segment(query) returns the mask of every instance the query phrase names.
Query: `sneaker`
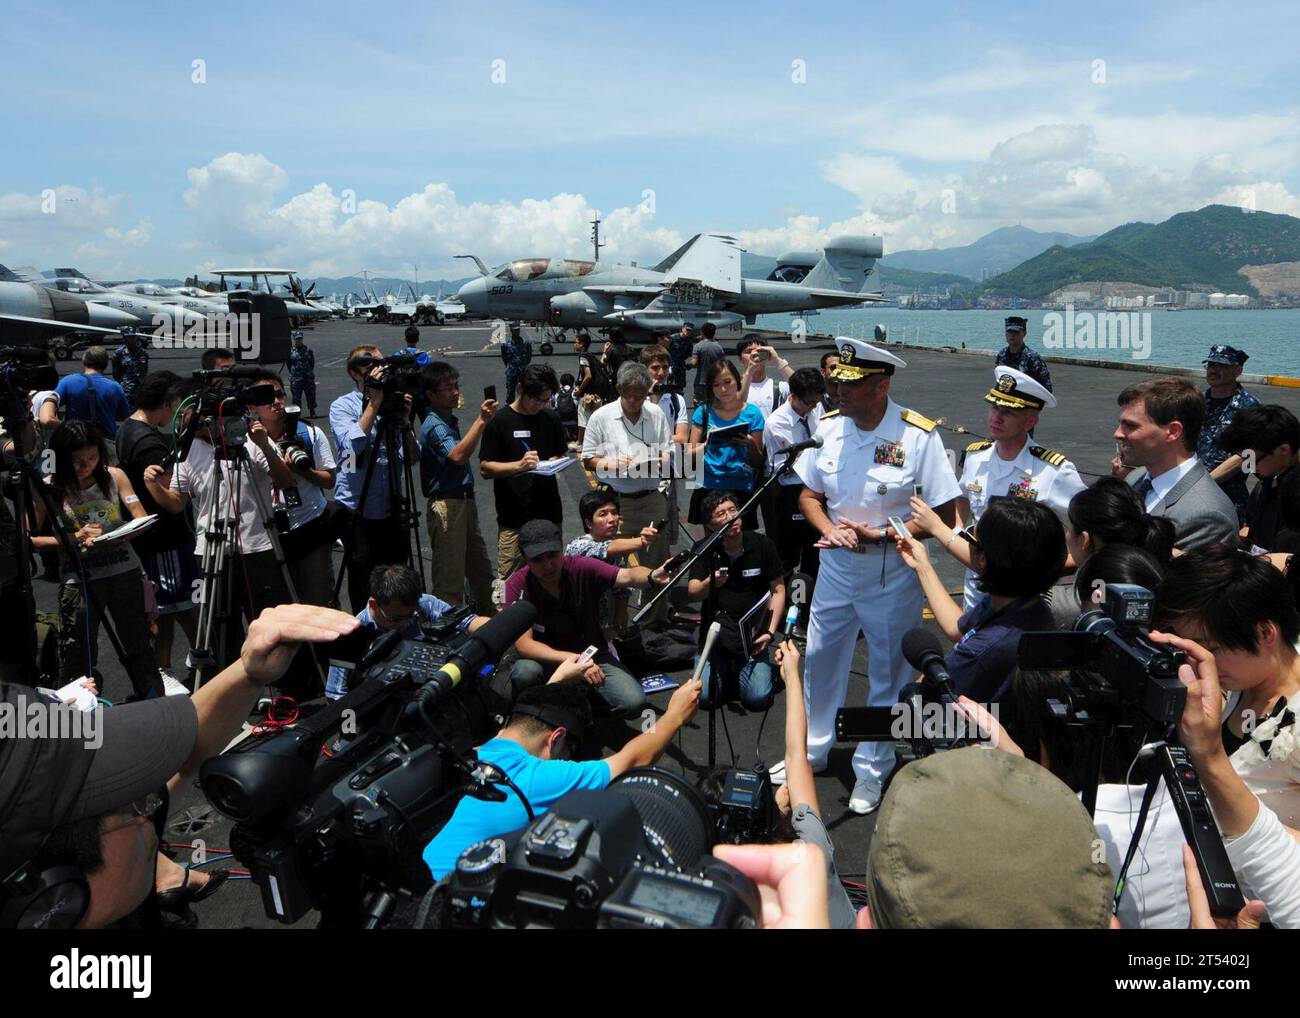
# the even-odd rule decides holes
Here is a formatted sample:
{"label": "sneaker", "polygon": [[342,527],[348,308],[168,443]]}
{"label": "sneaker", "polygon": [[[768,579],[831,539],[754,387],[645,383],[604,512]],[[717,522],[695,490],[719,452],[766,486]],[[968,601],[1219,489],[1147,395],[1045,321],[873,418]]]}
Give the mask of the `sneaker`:
{"label": "sneaker", "polygon": [[[785,761],[782,759],[769,768],[769,775],[773,788],[779,787],[781,784],[785,784],[788,780]],[[824,762],[822,765],[812,765],[812,773],[816,776],[824,774],[827,766]]]}
{"label": "sneaker", "polygon": [[187,686],[178,680],[170,670],[166,669],[159,669],[163,682],[165,695],[182,695],[189,696],[191,692]]}
{"label": "sneaker", "polygon": [[855,813],[865,815],[874,812],[879,806],[881,799],[881,786],[877,782],[867,779],[861,779],[856,782],[848,804],[851,811]]}

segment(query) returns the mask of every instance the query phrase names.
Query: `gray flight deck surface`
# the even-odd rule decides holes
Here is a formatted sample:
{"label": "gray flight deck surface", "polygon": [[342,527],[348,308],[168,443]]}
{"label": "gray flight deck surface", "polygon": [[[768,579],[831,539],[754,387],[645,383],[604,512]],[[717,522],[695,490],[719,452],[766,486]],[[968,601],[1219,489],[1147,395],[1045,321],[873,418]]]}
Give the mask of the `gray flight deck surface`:
{"label": "gray flight deck surface", "polygon": [[[1059,407],[1043,413],[1034,441],[1067,454],[1088,480],[1109,470],[1117,411],[1115,397],[1123,387],[1150,375],[1052,361],[1050,365]],[[942,431],[945,446],[958,452],[984,431],[987,404],[982,399],[992,380],[991,356],[894,347],[909,364],[894,377],[891,394],[898,404],[975,432],[975,436]],[[327,322],[306,330],[306,343],[315,351],[319,418],[312,422],[328,430],[328,404],[351,387],[343,364],[353,346],[373,342],[387,354],[404,347],[402,328],[348,320]],[[504,370],[497,348],[488,349],[491,327],[482,323],[421,328],[421,348],[451,361],[458,368],[466,405],[458,414],[464,430],[481,402],[484,386],[494,384],[504,396]],[[852,786],[851,745],[833,748],[827,772],[816,779],[821,811],[836,845],[836,862],[841,875],[861,879],[875,817],[858,817],[846,808]],[[204,928],[278,926],[264,915],[258,890],[250,882],[234,882],[194,908]],[[707,758],[707,713],[700,711],[663,758],[660,764],[698,777]],[[760,716],[747,714],[737,705],[725,708],[725,718],[740,766],[753,766]],[[566,541],[582,532],[576,502],[591,483],[585,472],[573,467],[558,476],[565,507],[563,530]],[[763,730],[759,753],[770,766],[783,756],[783,698],[780,694]],[[775,346],[795,367],[816,366],[821,353],[832,348],[827,338],[812,337],[801,346],[781,336]],[[118,701],[131,688],[105,637],[99,639],[106,697]],[[479,515],[490,554],[495,554],[496,523],[490,481],[476,480]],[[186,373],[198,366],[198,351],[151,351],[151,367]],[[534,362],[549,362],[558,374],[577,371],[572,344],[560,344],[546,359],[535,351],[541,340],[532,330],[524,330],[534,342]],[[1264,402],[1279,403],[1300,414],[1300,389],[1249,385]],[[866,652],[861,643],[854,659],[848,703],[866,703]],[[211,847],[228,847],[229,823],[213,811],[214,821],[207,829],[191,832]],[[950,591],[960,590],[960,567],[933,544],[930,548]],[[174,822],[185,808],[205,804],[197,788],[182,793],[172,805]],[[55,585],[37,580],[37,596],[43,610],[55,607]],[[618,740],[619,725],[604,724],[607,742],[619,742],[637,732],[629,725]],[[732,760],[720,718],[718,728],[719,764]],[[178,629],[172,662],[179,672],[187,642]],[[718,335],[731,354],[740,330],[727,330]],[[650,704],[662,711],[671,693],[652,694]],[[234,860],[206,868],[241,868]],[[168,838],[182,842],[190,839],[176,832]],[[314,926],[314,914],[297,925]],[[65,374],[75,365],[63,364]]]}

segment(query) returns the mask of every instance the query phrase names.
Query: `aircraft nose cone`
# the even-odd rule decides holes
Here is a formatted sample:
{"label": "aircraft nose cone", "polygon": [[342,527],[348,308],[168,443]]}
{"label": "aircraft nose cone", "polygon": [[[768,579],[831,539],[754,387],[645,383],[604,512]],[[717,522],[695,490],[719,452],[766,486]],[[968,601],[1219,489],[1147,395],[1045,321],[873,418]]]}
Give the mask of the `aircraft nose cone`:
{"label": "aircraft nose cone", "polygon": [[88,324],[99,327],[110,328],[139,325],[139,321],[134,315],[116,308],[92,302],[88,302],[85,306],[87,312]]}
{"label": "aircraft nose cone", "polygon": [[485,312],[487,308],[487,280],[481,277],[470,281],[462,285],[458,291],[457,296],[467,308],[474,312]]}

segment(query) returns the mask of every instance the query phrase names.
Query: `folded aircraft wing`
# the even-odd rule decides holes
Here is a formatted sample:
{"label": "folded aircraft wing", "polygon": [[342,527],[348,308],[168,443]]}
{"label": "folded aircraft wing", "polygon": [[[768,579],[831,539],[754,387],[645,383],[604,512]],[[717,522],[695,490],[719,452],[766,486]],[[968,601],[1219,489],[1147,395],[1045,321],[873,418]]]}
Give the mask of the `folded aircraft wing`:
{"label": "folded aircraft wing", "polygon": [[670,285],[679,281],[696,283],[725,293],[739,293],[741,289],[741,249],[734,238],[720,234],[700,234],[677,250],[655,269],[666,273],[665,283]]}

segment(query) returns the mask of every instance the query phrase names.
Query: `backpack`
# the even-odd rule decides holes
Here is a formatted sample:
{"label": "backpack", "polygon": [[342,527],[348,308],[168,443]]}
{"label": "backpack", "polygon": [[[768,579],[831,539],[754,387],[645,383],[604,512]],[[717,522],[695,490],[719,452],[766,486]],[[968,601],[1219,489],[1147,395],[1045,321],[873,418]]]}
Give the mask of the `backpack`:
{"label": "backpack", "polygon": [[614,393],[608,372],[598,356],[586,355],[587,363],[591,374],[591,378],[584,392],[584,398],[589,395],[595,395],[600,397],[603,404],[613,400]]}
{"label": "backpack", "polygon": [[562,421],[577,421],[577,407],[573,398],[572,389],[566,386],[562,388],[556,397],[555,408]]}

